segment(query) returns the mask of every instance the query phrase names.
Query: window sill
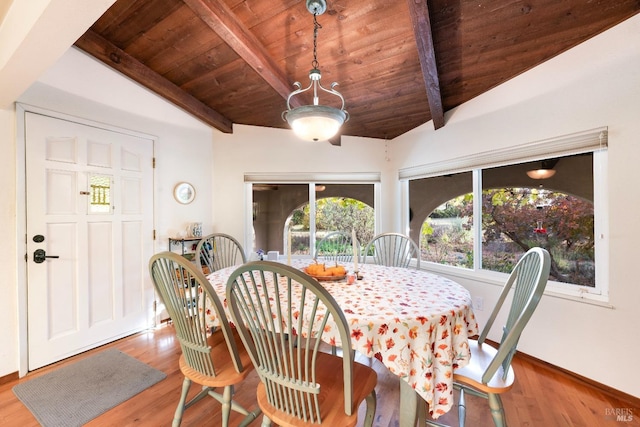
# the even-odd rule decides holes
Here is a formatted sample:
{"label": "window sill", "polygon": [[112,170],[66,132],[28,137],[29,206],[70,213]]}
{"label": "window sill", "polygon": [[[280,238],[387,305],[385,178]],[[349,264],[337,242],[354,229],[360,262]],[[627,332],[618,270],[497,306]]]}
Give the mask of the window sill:
{"label": "window sill", "polygon": [[[452,279],[458,278],[483,283],[490,285],[502,287],[509,276],[505,273],[487,271],[474,271],[474,270],[421,261],[421,269],[448,277]],[[563,299],[597,306],[605,308],[614,309],[613,305],[609,303],[607,296],[588,292],[577,286],[575,289],[569,289],[569,285],[563,284],[559,282],[550,281],[545,290],[544,295],[550,297]]]}

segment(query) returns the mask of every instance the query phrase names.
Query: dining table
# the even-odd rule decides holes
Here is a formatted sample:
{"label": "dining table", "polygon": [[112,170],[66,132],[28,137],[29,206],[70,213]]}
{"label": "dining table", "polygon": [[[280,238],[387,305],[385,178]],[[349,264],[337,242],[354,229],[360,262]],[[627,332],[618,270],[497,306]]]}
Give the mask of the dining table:
{"label": "dining table", "polygon": [[[456,368],[466,366],[471,356],[467,339],[478,334],[478,325],[473,311],[470,293],[464,287],[452,280],[424,270],[367,264],[359,264],[359,278],[350,284],[346,277],[319,282],[333,297],[341,308],[349,324],[352,349],[370,358],[375,358],[400,379],[400,427],[415,427],[419,411],[425,411],[423,400],[427,403],[430,416],[435,419],[450,410],[453,404],[453,372]],[[225,285],[237,266],[222,269],[209,274],[207,278],[227,310]],[[291,266],[303,270],[315,261],[308,259],[286,260]],[[207,326],[214,327],[219,326],[214,310],[207,310]],[[353,270],[353,264],[344,261],[343,266],[349,271]],[[324,340],[336,339],[325,333]]]}

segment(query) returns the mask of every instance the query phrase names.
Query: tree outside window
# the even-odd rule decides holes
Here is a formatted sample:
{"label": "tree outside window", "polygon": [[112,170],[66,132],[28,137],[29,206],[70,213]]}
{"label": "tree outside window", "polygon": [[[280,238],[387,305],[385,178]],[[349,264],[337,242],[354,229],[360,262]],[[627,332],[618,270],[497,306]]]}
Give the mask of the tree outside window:
{"label": "tree outside window", "polygon": [[[277,251],[281,254],[287,254],[289,231],[291,231],[291,254],[298,257],[311,256],[316,252],[310,247],[330,231],[345,231],[349,233],[354,229],[361,244],[368,242],[374,234],[374,183],[278,183],[253,183],[252,210],[254,237],[254,252],[261,248],[264,252]],[[315,188],[314,228],[311,225],[311,212],[308,206]]]}
{"label": "tree outside window", "polygon": [[[355,230],[358,241],[363,245],[370,241],[374,233],[374,209],[362,201],[345,197],[329,197],[316,200],[316,242],[329,233],[336,231],[345,231],[351,233],[351,230]],[[292,251],[294,255],[307,254],[311,252],[308,247],[309,239],[304,237],[309,234],[309,204],[305,204],[291,214],[289,223],[292,230]]]}
{"label": "tree outside window", "polygon": [[[480,194],[482,210],[481,225],[481,269],[509,273],[521,255],[529,249],[536,246],[546,248],[551,256],[551,279],[560,282],[595,288],[595,243],[594,232],[595,218],[593,200],[593,157],[590,153],[552,159],[559,172],[550,180],[536,180],[528,178],[525,171],[536,167],[537,163],[532,162],[485,169],[481,171],[483,188]],[[440,177],[418,179],[410,182],[409,191],[412,208],[421,205],[418,198],[442,200],[447,189],[451,189],[448,199],[431,211],[420,225],[420,243],[423,260],[470,269],[474,268],[473,192],[450,194],[463,184],[468,185],[470,178],[462,173]]]}

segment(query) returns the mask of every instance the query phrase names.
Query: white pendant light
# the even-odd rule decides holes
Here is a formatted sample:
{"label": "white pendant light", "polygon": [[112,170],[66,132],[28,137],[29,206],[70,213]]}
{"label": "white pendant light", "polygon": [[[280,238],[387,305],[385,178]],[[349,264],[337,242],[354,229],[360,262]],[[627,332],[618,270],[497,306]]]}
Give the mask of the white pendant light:
{"label": "white pendant light", "polygon": [[[344,99],[340,93],[334,89],[338,84],[333,82],[330,89],[325,88],[320,84],[321,76],[319,64],[317,60],[317,32],[321,27],[315,18],[326,11],[326,0],[306,0],[307,10],[314,15],[314,36],[312,68],[309,73],[310,83],[304,90],[299,82],[294,83],[295,90],[287,97],[287,110],[282,113],[283,119],[287,121],[296,135],[305,140],[312,141],[324,141],[336,135],[343,123],[349,120],[348,112],[344,108]],[[291,108],[291,97],[313,89],[313,104]],[[319,90],[337,96],[341,102],[341,109],[319,104]]]}
{"label": "white pendant light", "polygon": [[531,170],[527,171],[527,174],[530,178],[535,179],[547,179],[555,175],[556,171],[553,169],[534,169],[536,170]]}
{"label": "white pendant light", "polygon": [[529,177],[537,180],[550,178],[556,174],[556,170],[554,168],[558,161],[558,159],[549,159],[541,161],[541,168],[537,169],[530,170],[526,172]]}

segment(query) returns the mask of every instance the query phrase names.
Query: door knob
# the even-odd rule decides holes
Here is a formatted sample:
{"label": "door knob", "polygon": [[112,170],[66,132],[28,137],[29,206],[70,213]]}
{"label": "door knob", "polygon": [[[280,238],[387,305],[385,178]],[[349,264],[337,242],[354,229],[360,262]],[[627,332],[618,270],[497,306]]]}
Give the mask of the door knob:
{"label": "door knob", "polygon": [[42,249],[38,249],[34,251],[33,257],[33,261],[36,263],[40,263],[44,262],[47,258],[59,258],[59,256],[52,256],[46,255],[46,251]]}

